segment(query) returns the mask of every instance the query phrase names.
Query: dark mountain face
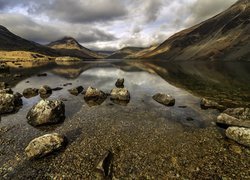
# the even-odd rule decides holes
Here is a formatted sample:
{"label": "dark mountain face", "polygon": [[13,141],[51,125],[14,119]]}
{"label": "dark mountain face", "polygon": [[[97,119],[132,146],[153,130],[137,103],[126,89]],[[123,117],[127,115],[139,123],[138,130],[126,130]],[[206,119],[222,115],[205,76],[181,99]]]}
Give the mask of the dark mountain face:
{"label": "dark mountain face", "polygon": [[18,36],[12,33],[6,28],[5,27],[0,25],[0,51],[27,51],[36,53],[40,53],[44,55],[57,56],[58,56],[58,53],[55,51],[47,47],[43,46],[31,41],[29,41]]}
{"label": "dark mountain face", "polygon": [[168,39],[159,46],[154,50],[145,54],[140,58],[156,58],[170,60],[239,60],[249,60],[250,56],[249,48],[250,46],[250,1],[248,0],[240,0],[235,4],[225,11],[212,18],[197,25],[188,29],[182,31],[174,35]]}
{"label": "dark mountain face", "polygon": [[52,48],[56,50],[62,54],[64,56],[71,56],[80,58],[95,59],[99,58],[103,58],[101,55],[84,47],[77,42],[78,41],[71,37],[65,37],[61,39],[50,43],[49,45],[48,43],[48,47]]}

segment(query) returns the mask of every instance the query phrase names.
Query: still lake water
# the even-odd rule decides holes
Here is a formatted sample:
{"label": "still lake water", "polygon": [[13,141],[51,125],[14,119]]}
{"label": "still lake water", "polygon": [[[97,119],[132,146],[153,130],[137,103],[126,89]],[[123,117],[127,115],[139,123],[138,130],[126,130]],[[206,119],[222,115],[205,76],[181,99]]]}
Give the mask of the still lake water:
{"label": "still lake water", "polygon": [[[0,129],[6,129],[6,133],[1,133],[3,139],[11,139],[11,142],[5,141],[6,145],[0,149],[0,166],[7,166],[13,163],[18,167],[19,162],[12,158],[18,154],[19,159],[24,159],[23,150],[29,141],[39,135],[56,131],[63,132],[68,134],[69,142],[82,134],[73,127],[75,123],[78,128],[84,129],[83,125],[84,119],[93,118],[84,126],[90,126],[91,123],[96,123],[101,119],[109,118],[111,122],[120,116],[127,115],[132,122],[139,124],[147,130],[151,125],[146,120],[160,119],[155,126],[157,133],[157,128],[161,128],[163,122],[170,134],[174,134],[178,132],[184,132],[191,129],[215,127],[214,120],[219,113],[217,110],[202,110],[200,107],[200,98],[205,97],[214,100],[228,107],[233,107],[250,106],[250,63],[237,63],[233,62],[223,63],[167,63],[163,61],[140,61],[120,60],[115,61],[107,60],[108,61],[68,63],[44,63],[32,62],[4,63],[5,66],[9,68],[2,71],[0,81],[4,81],[11,85],[14,92],[21,92],[26,88],[38,88],[45,84],[53,88],[60,87],[64,89],[58,91],[54,91],[49,99],[63,99],[66,107],[66,120],[61,124],[47,127],[35,128],[27,124],[26,115],[29,109],[41,99],[39,96],[33,98],[27,99],[23,97],[23,106],[17,113],[1,117]],[[118,78],[125,78],[125,86],[130,92],[131,96],[131,100],[126,106],[113,103],[109,98],[100,105],[95,107],[90,107],[84,100],[82,94],[75,96],[70,94],[67,90],[82,85],[85,90],[90,86],[97,88],[108,93],[115,87],[115,83]],[[170,94],[176,99],[176,103],[174,107],[166,107],[159,104],[152,99],[153,95],[160,92]],[[126,129],[135,127],[122,120],[119,123]],[[40,77],[36,76],[40,73],[46,73],[48,76]],[[21,173],[19,169],[11,173]],[[191,117],[192,121],[188,121]]]}

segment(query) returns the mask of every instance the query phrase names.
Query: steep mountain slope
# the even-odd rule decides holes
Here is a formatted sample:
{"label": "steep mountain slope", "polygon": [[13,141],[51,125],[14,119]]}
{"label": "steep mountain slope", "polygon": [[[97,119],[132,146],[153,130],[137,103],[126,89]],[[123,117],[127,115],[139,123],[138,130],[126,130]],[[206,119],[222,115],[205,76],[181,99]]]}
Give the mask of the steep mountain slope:
{"label": "steep mountain slope", "polygon": [[145,49],[146,48],[134,47],[127,47],[123,48],[117,51],[110,55],[111,56],[106,57],[106,59],[118,59],[127,58],[127,57],[137,53]]}
{"label": "steep mountain slope", "polygon": [[150,58],[172,60],[176,61],[181,60],[225,60],[250,60],[250,53],[249,49],[250,45],[250,0],[240,0],[225,11],[212,18],[197,25],[188,29],[182,31],[174,35],[168,39],[155,49],[139,57],[141,58]]}
{"label": "steep mountain slope", "polygon": [[103,58],[103,55],[99,54],[84,47],[77,42],[74,38],[70,37],[65,37],[61,39],[54,42],[52,42],[49,44],[47,46],[54,49],[59,52],[64,56],[69,56],[81,58],[94,59],[99,58]]}
{"label": "steep mountain slope", "polygon": [[17,57],[22,58],[41,58],[47,56],[58,56],[58,53],[54,50],[50,48],[43,46],[31,41],[26,40],[12,33],[6,28],[5,27],[0,25],[0,58],[13,58]]}

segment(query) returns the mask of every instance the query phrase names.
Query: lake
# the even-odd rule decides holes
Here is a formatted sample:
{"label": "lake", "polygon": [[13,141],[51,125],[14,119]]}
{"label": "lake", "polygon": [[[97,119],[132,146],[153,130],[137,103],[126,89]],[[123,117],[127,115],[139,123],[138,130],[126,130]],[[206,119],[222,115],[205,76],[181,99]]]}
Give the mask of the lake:
{"label": "lake", "polygon": [[[250,107],[250,63],[240,63],[236,62],[218,63],[193,62],[187,63],[172,63],[155,60],[140,61],[130,60],[106,60],[104,61],[74,62],[8,62],[2,63],[0,80],[9,83],[13,91],[22,93],[25,88],[39,88],[43,85],[47,85],[53,88],[59,87],[63,89],[53,92],[49,99],[60,99],[65,103],[66,111],[66,118],[63,123],[36,128],[28,124],[26,118],[27,113],[31,107],[42,99],[38,96],[28,99],[23,97],[23,106],[17,113],[2,116],[0,123],[0,176],[10,179],[38,178],[42,179],[59,178],[88,178],[93,177],[95,167],[101,157],[108,151],[112,151],[114,155],[113,166],[113,177],[129,179],[138,178],[146,179],[171,177],[176,178],[215,178],[250,177],[248,166],[250,162],[250,150],[225,138],[224,129],[217,126],[214,119],[221,113],[216,109],[203,110],[200,106],[200,100],[204,97],[215,101],[226,107]],[[66,148],[45,158],[33,162],[25,158],[24,149],[31,140],[45,134],[55,132],[63,134],[68,138],[68,144]],[[83,94],[75,96],[67,91],[80,85],[86,89],[91,86],[108,93],[115,87],[115,83],[118,78],[124,78],[126,87],[131,95],[130,103],[122,104],[112,101],[108,98],[100,104],[93,106],[84,101]],[[166,93],[176,98],[175,107],[166,107],[154,101],[151,97],[157,93]],[[36,76],[44,72],[47,76]]]}

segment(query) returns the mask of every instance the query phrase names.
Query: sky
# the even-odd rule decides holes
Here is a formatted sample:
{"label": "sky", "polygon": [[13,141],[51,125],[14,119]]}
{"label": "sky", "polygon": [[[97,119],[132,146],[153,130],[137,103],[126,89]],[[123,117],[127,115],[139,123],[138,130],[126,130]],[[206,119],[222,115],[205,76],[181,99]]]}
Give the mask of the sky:
{"label": "sky", "polygon": [[46,44],[66,36],[69,36],[74,38],[85,47],[96,50],[114,50],[129,46],[134,46],[147,47],[161,43],[175,33],[183,29],[190,27],[211,17],[226,9],[238,0],[0,0],[0,24],[6,27],[14,33],[26,39],[34,41],[42,44]]}

